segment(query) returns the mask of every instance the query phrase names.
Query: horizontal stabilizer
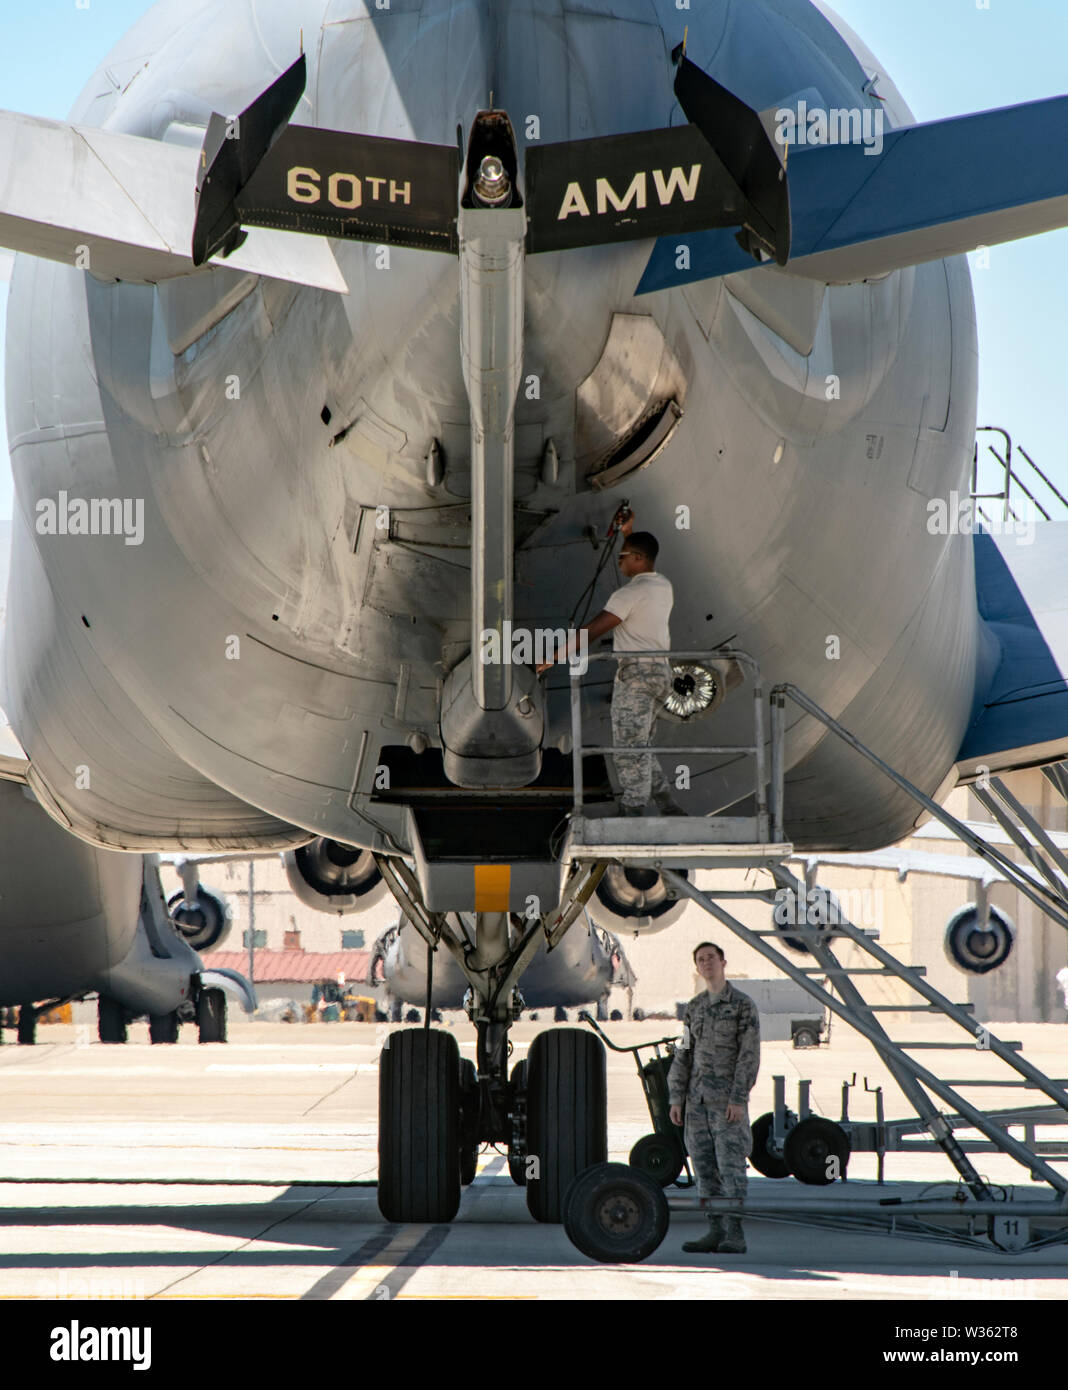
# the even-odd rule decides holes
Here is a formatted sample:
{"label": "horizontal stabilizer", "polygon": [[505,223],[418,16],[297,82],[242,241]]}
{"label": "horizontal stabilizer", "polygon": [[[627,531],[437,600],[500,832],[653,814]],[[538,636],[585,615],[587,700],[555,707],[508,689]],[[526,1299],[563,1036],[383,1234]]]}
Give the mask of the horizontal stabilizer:
{"label": "horizontal stabilizer", "polygon": [[289,125],[234,203],[242,225],[279,228],[322,236],[456,252],[456,216],[460,160],[458,148]]}
{"label": "horizontal stabilizer", "polygon": [[[101,280],[154,283],[195,272],[191,253],[199,152],[184,146],[0,111],[0,247],[84,268]],[[268,230],[257,230],[225,263],[235,269],[343,293],[348,290],[328,244],[317,237],[289,237]]]}
{"label": "horizontal stabilizer", "polygon": [[[1068,140],[1068,96],[882,132],[880,154],[875,141],[790,147],[787,168],[793,235],[789,272],[830,283],[851,283],[900,268],[1038,234],[1068,225],[1068,167],[1059,154]],[[678,270],[676,241],[662,239],[654,250],[638,288],[638,294],[754,268],[753,260],[730,233],[711,231],[689,239],[689,268]]]}
{"label": "horizontal stabilizer", "polygon": [[[480,112],[471,131],[464,206],[526,207],[528,218],[527,251],[533,253],[730,228],[752,252],[748,263],[769,254],[785,265],[790,245],[789,195],[780,158],[758,114],[676,52],[676,90],[691,125],[527,147],[525,201],[517,188],[513,140],[505,112]],[[241,245],[243,227],[263,227],[457,253],[460,150],[452,147],[286,124],[306,81],[303,57],[257,97],[235,121],[214,114],[205,138],[193,246],[194,261]],[[507,194],[489,200],[470,197],[479,171],[469,164],[477,143],[479,153],[506,164]],[[487,130],[501,133],[492,148],[483,141]]]}
{"label": "horizontal stabilizer", "polygon": [[961,777],[972,778],[985,766],[991,773],[1057,761],[1068,755],[1068,520],[1037,523],[1032,544],[1023,536],[976,534],[974,540],[978,609],[987,626],[989,653],[970,725],[956,760]]}
{"label": "horizontal stabilizer", "polygon": [[534,253],[718,227],[738,228],[747,220],[748,204],[744,194],[695,125],[528,148],[526,159],[528,208],[530,216],[528,249]]}

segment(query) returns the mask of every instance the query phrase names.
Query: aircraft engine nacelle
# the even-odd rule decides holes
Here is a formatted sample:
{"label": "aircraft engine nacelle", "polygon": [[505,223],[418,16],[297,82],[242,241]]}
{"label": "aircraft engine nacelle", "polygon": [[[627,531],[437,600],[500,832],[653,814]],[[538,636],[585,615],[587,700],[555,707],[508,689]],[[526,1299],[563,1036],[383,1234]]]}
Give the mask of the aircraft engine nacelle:
{"label": "aircraft engine nacelle", "polygon": [[609,865],[587,904],[587,911],[596,925],[610,932],[654,933],[672,925],[681,917],[689,900],[685,897],[679,898],[658,872],[652,869]]}
{"label": "aircraft engine nacelle", "polygon": [[[372,949],[368,979],[372,985],[377,984],[379,975],[394,998],[408,1004],[424,1006],[427,994],[427,948],[423,940],[410,924],[402,920],[379,935]],[[445,949],[439,949],[434,955],[433,974],[432,1008],[455,1009],[460,1007],[468,990],[468,982],[452,957]]]}
{"label": "aircraft engine nacelle", "polygon": [[286,873],[291,888],[302,903],[320,912],[342,914],[363,911],[381,901],[388,891],[370,851],[346,845],[330,839],[318,838],[310,843],[284,855]]}
{"label": "aircraft engine nacelle", "polygon": [[1016,928],[1009,918],[993,905],[989,906],[986,930],[980,929],[978,909],[976,903],[969,903],[951,917],[945,931],[944,946],[947,957],[954,966],[968,973],[985,974],[1003,965],[1013,949]]}
{"label": "aircraft engine nacelle", "polygon": [[185,942],[196,951],[210,950],[220,946],[229,934],[232,923],[232,915],[228,904],[218,895],[197,884],[195,900],[188,900],[184,891],[177,892],[168,901],[168,913],[178,932]]}

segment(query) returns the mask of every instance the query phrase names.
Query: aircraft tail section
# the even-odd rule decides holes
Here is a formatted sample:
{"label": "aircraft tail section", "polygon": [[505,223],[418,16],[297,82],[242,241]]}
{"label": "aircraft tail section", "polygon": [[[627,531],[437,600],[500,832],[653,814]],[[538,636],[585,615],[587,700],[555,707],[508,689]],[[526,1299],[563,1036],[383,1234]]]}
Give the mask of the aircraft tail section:
{"label": "aircraft tail section", "polygon": [[[892,270],[1050,231],[1068,224],[1068,183],[1064,163],[1048,154],[1063,147],[1068,131],[1068,97],[1058,97],[934,122],[884,130],[880,111],[856,111],[861,122],[820,133],[820,145],[807,136],[807,116],[827,113],[786,112],[794,122],[779,129],[789,149],[787,163],[792,236],[788,272],[828,283],[848,283],[885,275]],[[639,294],[753,269],[753,257],[730,231],[715,228],[688,237],[689,259],[686,269],[677,267],[676,238],[659,239],[637,290]]]}
{"label": "aircraft tail section", "polygon": [[1068,520],[1043,522],[1023,536],[977,533],[974,538],[978,611],[984,625],[984,647],[972,719],[956,761],[962,778],[969,781],[985,769],[995,772],[1055,762],[1068,755]]}

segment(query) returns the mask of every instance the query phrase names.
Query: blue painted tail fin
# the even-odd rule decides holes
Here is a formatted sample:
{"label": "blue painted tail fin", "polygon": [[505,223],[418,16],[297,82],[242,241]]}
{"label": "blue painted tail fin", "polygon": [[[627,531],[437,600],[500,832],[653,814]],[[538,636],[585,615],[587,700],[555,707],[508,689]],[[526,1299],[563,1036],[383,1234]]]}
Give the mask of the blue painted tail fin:
{"label": "blue painted tail fin", "polygon": [[1068,520],[1037,523],[1030,542],[1027,536],[976,534],[974,540],[978,611],[986,626],[987,657],[980,675],[972,719],[958,755],[958,768],[965,779],[985,767],[994,772],[1058,761],[1068,754],[1068,526]]}

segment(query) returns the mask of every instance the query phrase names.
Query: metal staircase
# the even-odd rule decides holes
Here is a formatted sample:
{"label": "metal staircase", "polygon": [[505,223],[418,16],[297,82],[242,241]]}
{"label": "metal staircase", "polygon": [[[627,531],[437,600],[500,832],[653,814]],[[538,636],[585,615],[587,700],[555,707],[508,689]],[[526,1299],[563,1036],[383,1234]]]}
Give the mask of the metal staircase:
{"label": "metal staircase", "polygon": [[[678,896],[687,896],[869,1041],[915,1112],[915,1118],[887,1123],[881,1114],[874,1124],[848,1120],[844,1101],[840,1125],[853,1149],[879,1153],[893,1150],[941,1149],[959,1175],[959,1187],[951,1200],[911,1204],[846,1200],[718,1205],[741,1214],[914,1234],[967,1243],[990,1241],[1000,1249],[1016,1252],[1068,1240],[1068,1176],[1050,1161],[1068,1159],[1068,1139],[1038,1139],[1038,1127],[1068,1124],[1068,1090],[1022,1056],[1020,1043],[1004,1041],[972,1018],[973,1005],[953,1003],[925,979],[924,967],[905,965],[879,943],[875,932],[857,927],[843,915],[833,895],[816,887],[813,867],[801,881],[786,862],[793,850],[784,835],[785,709],[789,700],[872,763],[1060,925],[1068,929],[1068,860],[1028,813],[996,778],[981,798],[1029,861],[1021,865],[927,797],[792,684],[777,685],[771,692],[769,784],[764,743],[763,689],[758,664],[744,652],[667,653],[672,659],[703,660],[730,655],[749,672],[754,690],[754,742],[745,748],[656,748],[655,752],[745,753],[755,759],[755,817],[587,819],[582,815],[582,756],[630,751],[615,747],[582,748],[578,672],[572,671],[572,723],[575,805],[563,860],[614,862],[627,866],[656,868]],[[772,875],[774,889],[699,890],[680,869],[761,866]],[[1023,1199],[981,1176],[968,1155],[981,1152],[1006,1154],[1046,1190]],[[948,1021],[965,1036],[945,1041],[891,1036],[880,1015],[933,1015]],[[1020,1088],[1045,1096],[1044,1105],[986,1110],[967,1095],[999,1088]],[[721,904],[731,898],[775,904],[778,925],[753,931]],[[946,1066],[919,1059],[926,1052],[979,1056],[994,1074],[946,1079]],[[870,985],[891,978],[908,986],[908,1002],[872,1002]],[[778,1103],[767,1152],[781,1157],[792,1116]],[[809,953],[814,965],[798,966],[781,948],[786,940]],[[842,941],[856,948],[860,964],[846,965],[835,953]]]}

